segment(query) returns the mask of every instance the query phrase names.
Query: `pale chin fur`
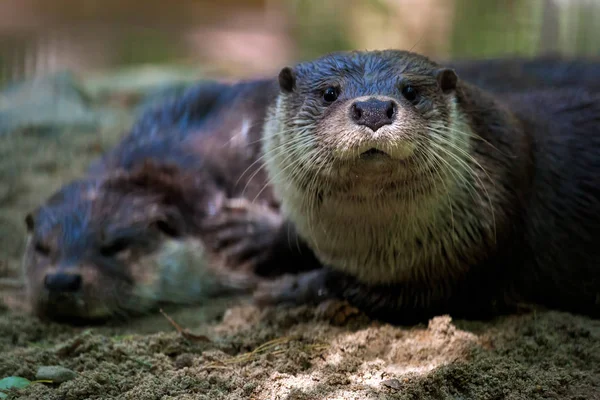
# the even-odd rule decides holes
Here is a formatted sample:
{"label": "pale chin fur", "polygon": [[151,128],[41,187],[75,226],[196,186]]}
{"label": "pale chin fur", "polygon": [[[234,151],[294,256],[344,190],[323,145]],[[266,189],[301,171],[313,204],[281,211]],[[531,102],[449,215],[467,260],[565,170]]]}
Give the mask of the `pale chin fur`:
{"label": "pale chin fur", "polygon": [[[320,190],[307,190],[298,185],[288,165],[291,161],[280,151],[268,156],[269,152],[281,145],[278,135],[286,129],[281,121],[285,111],[281,95],[265,123],[265,141],[266,167],[271,177],[276,194],[280,197],[284,214],[293,222],[300,235],[307,240],[321,262],[328,266],[349,273],[361,281],[372,284],[400,282],[411,280],[423,281],[448,280],[463,273],[460,262],[452,263],[453,254],[448,254],[449,262],[435,262],[442,259],[442,246],[449,252],[466,248],[462,241],[468,231],[477,240],[483,240],[474,228],[494,218],[489,218],[490,206],[485,199],[469,199],[470,191],[457,181],[469,177],[464,156],[469,152],[471,131],[468,124],[463,121],[454,101],[450,101],[452,124],[447,136],[454,139],[452,155],[445,153],[444,162],[454,167],[453,174],[443,169],[430,190],[417,198],[405,195],[409,187],[400,185],[394,190],[377,191],[377,179],[360,181],[365,188],[351,187],[350,191],[339,191],[317,174],[316,170],[310,171],[311,178],[318,180],[312,187]],[[481,181],[474,177],[471,184],[477,187]],[[482,170],[476,170],[479,178],[486,176]],[[427,236],[430,229],[435,233],[435,239]],[[280,136],[282,141],[295,135]],[[458,132],[463,132],[465,137],[460,138]],[[317,199],[317,191],[322,198]]]}
{"label": "pale chin fur", "polygon": [[152,299],[157,303],[192,304],[200,304],[206,300],[229,290],[243,289],[244,284],[251,284],[241,276],[237,276],[233,273],[229,274],[219,273],[218,265],[211,265],[215,261],[210,258],[201,240],[196,238],[187,238],[183,239],[168,239],[163,242],[160,248],[150,262],[156,262],[154,278],[148,282],[136,284],[133,297]]}

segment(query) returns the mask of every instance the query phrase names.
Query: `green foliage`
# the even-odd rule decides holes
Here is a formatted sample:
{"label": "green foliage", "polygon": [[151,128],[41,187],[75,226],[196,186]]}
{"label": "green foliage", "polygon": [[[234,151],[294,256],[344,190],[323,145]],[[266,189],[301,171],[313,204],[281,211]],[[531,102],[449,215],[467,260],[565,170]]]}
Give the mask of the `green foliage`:
{"label": "green foliage", "polygon": [[539,41],[539,30],[541,22],[541,8],[544,2],[525,0],[515,0],[511,1],[499,0],[478,1],[466,0],[455,0],[455,17],[453,33],[451,41],[451,53],[456,57],[490,57],[505,54],[511,54],[532,55],[536,53]]}
{"label": "green foliage", "polygon": [[11,389],[21,389],[27,387],[32,383],[28,379],[20,377],[10,376],[12,377],[6,377],[0,380],[0,399],[7,398],[7,394],[2,392],[3,391]]}

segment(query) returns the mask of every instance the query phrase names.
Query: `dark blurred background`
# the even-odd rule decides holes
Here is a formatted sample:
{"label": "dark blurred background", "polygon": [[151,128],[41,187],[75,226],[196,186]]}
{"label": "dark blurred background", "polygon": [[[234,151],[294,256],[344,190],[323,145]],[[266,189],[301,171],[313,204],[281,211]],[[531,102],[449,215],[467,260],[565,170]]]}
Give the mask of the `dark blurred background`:
{"label": "dark blurred background", "polygon": [[0,2],[0,83],[66,69],[86,73],[143,64],[174,64],[201,67],[209,73],[245,76],[273,73],[284,64],[341,49],[412,48],[416,51],[438,58],[493,57],[503,55],[532,55],[549,52],[570,55],[598,55],[600,51],[600,0],[279,0],[179,0],[175,1],[155,0],[138,1],[134,0],[7,0]]}

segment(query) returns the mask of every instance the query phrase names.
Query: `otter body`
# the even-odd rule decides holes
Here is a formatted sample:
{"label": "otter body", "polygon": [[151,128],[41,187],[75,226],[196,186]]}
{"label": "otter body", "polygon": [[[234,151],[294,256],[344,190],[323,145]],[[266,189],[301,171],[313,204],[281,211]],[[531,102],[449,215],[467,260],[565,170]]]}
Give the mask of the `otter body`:
{"label": "otter body", "polygon": [[192,303],[228,289],[249,289],[256,283],[251,272],[239,265],[233,267],[222,254],[211,253],[202,227],[204,222],[225,208],[230,208],[229,202],[243,196],[253,199],[262,216],[268,219],[277,207],[269,187],[265,188],[266,176],[254,163],[259,156],[261,129],[267,94],[258,88],[276,87],[274,82],[255,81],[237,85],[237,91],[226,90],[229,86],[218,83],[199,84],[183,95],[146,112],[117,146],[92,165],[88,174],[80,180],[67,184],[26,218],[29,235],[23,262],[29,299],[33,311],[41,317],[61,319],[101,319],[117,316],[129,316],[149,311],[161,302]]}
{"label": "otter body", "polygon": [[[417,54],[399,51],[338,53],[282,70],[279,79],[281,91],[265,122],[264,154],[267,168],[284,213],[326,268],[302,282],[315,290],[295,289],[314,294],[323,293],[342,298],[375,316],[390,321],[407,321],[447,312],[463,317],[491,315],[522,303],[532,303],[597,316],[600,304],[600,96],[583,87],[496,96],[459,79],[455,72]],[[279,293],[288,299],[293,288],[287,286]]]}
{"label": "otter body", "polygon": [[526,58],[497,58],[478,60],[452,60],[441,62],[445,66],[454,69],[463,78],[482,89],[498,94],[511,94],[518,92],[547,89],[568,89],[574,87],[584,87],[588,90],[595,92],[600,91],[600,57],[581,59],[564,58],[558,56],[546,55],[530,59]]}
{"label": "otter body", "polygon": [[[431,182],[430,197],[420,195],[412,180],[419,165],[410,160],[411,146],[388,144],[399,138],[389,131],[387,150],[399,158],[408,157],[406,163],[380,163],[376,151],[365,155],[374,163],[337,166],[320,164],[326,152],[315,140],[314,121],[321,118],[317,109],[288,108],[289,114],[278,114],[286,101],[277,80],[259,80],[235,84],[203,83],[145,113],[117,146],[94,164],[84,178],[66,185],[26,219],[30,236],[23,261],[31,305],[38,315],[55,318],[101,318],[145,312],[161,302],[194,302],[225,288],[253,288],[257,275],[266,276],[313,269],[295,286],[273,295],[277,300],[297,298],[300,292],[315,299],[332,294],[363,305],[365,310],[400,310],[410,303],[419,305],[408,309],[432,309],[440,292],[455,298],[460,280],[446,278],[473,276],[471,291],[487,292],[489,288],[505,288],[503,284],[476,277],[475,271],[492,274],[493,268],[471,268],[483,262],[500,259],[491,243],[489,226],[498,218],[511,219],[516,208],[512,196],[485,186],[495,203],[472,177],[467,189],[452,183],[455,173],[464,173],[465,165],[452,157],[423,172],[426,177],[445,177],[444,184]],[[313,82],[318,85],[340,78],[364,80],[364,87],[354,86],[354,96],[376,93],[389,79],[376,74],[366,75],[342,57],[331,65],[319,60],[312,68],[325,67]],[[523,67],[503,78],[500,65],[491,80],[478,73],[477,65],[490,69],[488,61],[458,65],[495,93],[534,81],[531,70]],[[563,87],[567,76],[586,84],[598,70],[597,65],[586,65],[587,74],[568,75],[563,64],[547,66],[543,74],[554,78],[534,80],[538,88]],[[329,128],[319,130],[324,144],[345,160],[354,152],[351,141],[340,142],[341,131]],[[484,164],[507,161],[506,156],[494,156],[474,138],[455,135],[456,145],[469,141],[468,154],[482,153]],[[480,218],[486,228],[479,231],[449,230],[447,210],[458,225]],[[296,97],[296,107],[315,101],[305,91]],[[271,182],[283,201],[286,219],[281,215]],[[527,139],[527,134],[506,132],[507,138]],[[344,125],[344,115],[322,120]],[[293,121],[292,126],[272,128],[276,121]],[[488,185],[490,178],[473,166],[478,177]],[[450,232],[455,247],[444,248]],[[452,261],[438,259],[451,249]],[[436,229],[430,230],[431,215],[436,215]],[[373,54],[362,60],[377,62],[379,55]],[[438,168],[449,162],[454,173]],[[507,168],[492,166],[501,175]],[[500,237],[523,238],[502,232]],[[456,257],[468,257],[465,262],[457,262]],[[415,228],[423,237],[414,238]],[[522,224],[515,232],[526,232]],[[385,174],[395,178],[386,183]],[[496,124],[495,116],[485,120]],[[582,116],[575,107],[573,116]],[[415,252],[413,242],[422,249]]]}

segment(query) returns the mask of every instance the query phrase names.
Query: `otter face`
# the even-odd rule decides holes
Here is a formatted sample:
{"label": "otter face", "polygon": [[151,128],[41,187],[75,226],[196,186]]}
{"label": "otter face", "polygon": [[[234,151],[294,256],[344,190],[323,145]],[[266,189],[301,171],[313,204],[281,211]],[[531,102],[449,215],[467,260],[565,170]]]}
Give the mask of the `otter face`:
{"label": "otter face", "polygon": [[[64,187],[35,212],[25,217],[29,234],[24,260],[24,267],[30,304],[37,315],[54,319],[102,319],[115,316],[129,316],[146,312],[160,301],[181,302],[194,301],[210,292],[214,280],[205,273],[206,257],[202,243],[188,234],[190,221],[185,219],[180,200],[175,190],[160,183],[162,170],[146,170],[138,174],[127,174],[111,179],[92,179],[74,182]],[[208,209],[219,205],[209,204],[212,200],[198,197],[199,204],[204,203]]]}
{"label": "otter face", "polygon": [[268,137],[265,152],[273,154],[274,161],[281,165],[295,163],[297,168],[288,168],[286,179],[301,181],[307,177],[300,170],[325,179],[334,178],[337,184],[360,180],[364,175],[368,182],[381,184],[381,180],[430,180],[434,167],[455,154],[445,154],[444,150],[455,143],[451,142],[448,127],[452,129],[457,76],[452,70],[443,68],[419,55],[398,51],[333,54],[315,61],[301,64],[293,69],[284,68],[279,75],[281,94],[275,112],[268,123],[280,125],[266,130],[273,133]]}
{"label": "otter face", "polygon": [[[279,77],[280,93],[266,121],[263,151],[275,193],[280,197],[283,211],[324,264],[341,269],[366,282],[386,283],[414,278],[425,280],[430,276],[454,275],[461,266],[458,260],[471,258],[466,249],[470,241],[480,241],[484,231],[479,221],[489,221],[487,203],[480,205],[476,187],[481,181],[481,172],[473,168],[475,161],[470,148],[472,134],[457,101],[463,95],[455,73],[434,63],[421,55],[400,51],[372,51],[334,54],[281,71]],[[457,264],[442,273],[440,269],[452,264]]]}

